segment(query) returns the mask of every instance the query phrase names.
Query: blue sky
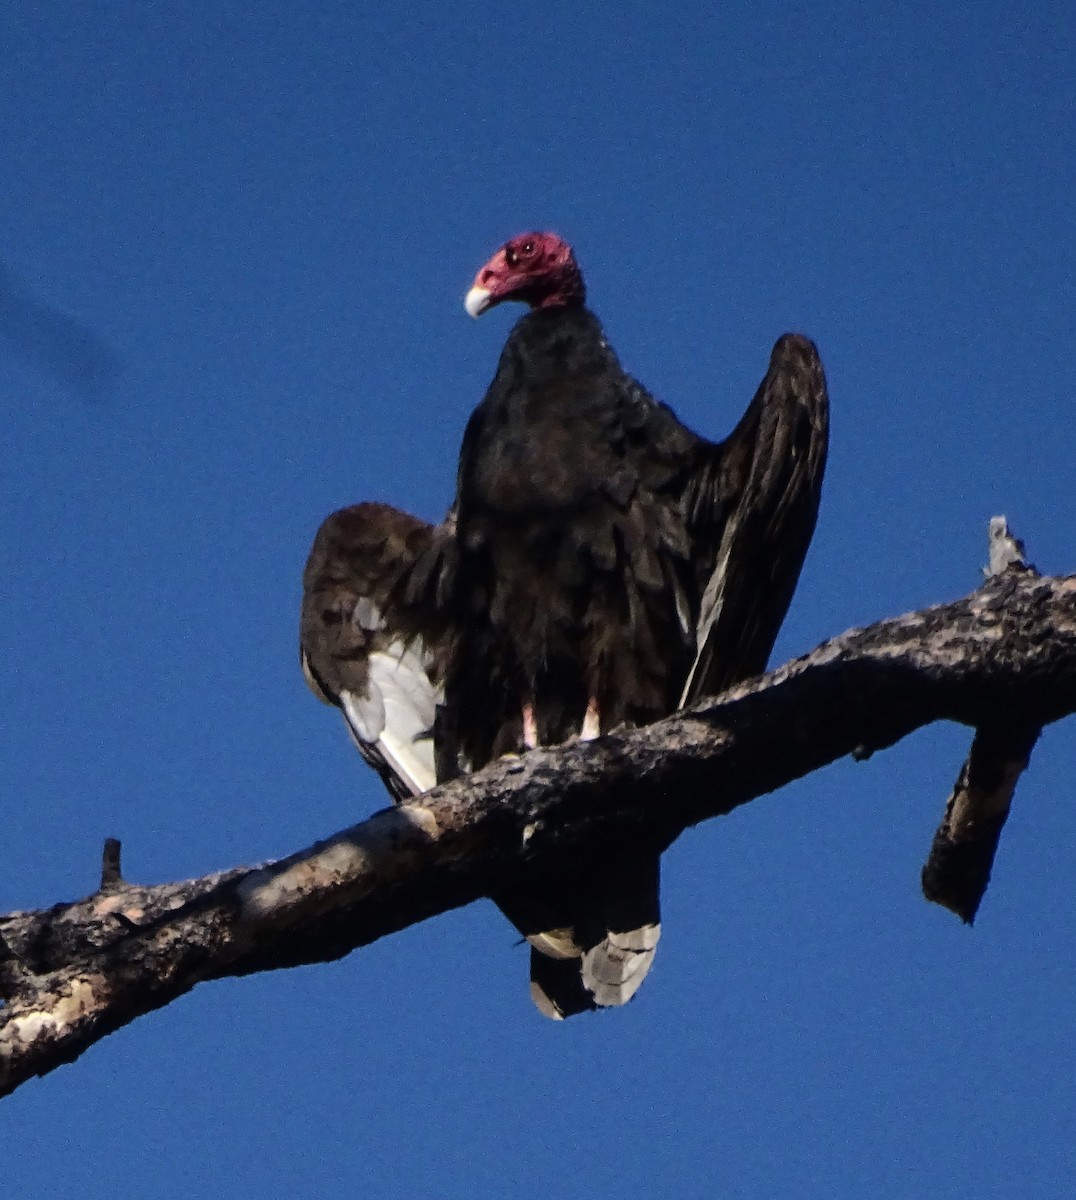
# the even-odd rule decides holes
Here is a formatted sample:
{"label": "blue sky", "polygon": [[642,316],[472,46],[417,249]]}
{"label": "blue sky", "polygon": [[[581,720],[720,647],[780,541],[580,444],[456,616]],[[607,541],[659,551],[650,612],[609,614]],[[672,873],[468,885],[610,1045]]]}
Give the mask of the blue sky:
{"label": "blue sky", "polygon": [[[530,227],[553,227],[575,243],[594,307],[626,366],[702,433],[723,437],[751,396],[778,333],[799,328],[818,341],[832,387],[833,441],[819,530],[776,656],[796,654],[846,627],[960,595],[977,585],[990,515],[1005,511],[1042,569],[1063,574],[1076,566],[1072,488],[1076,79],[1072,5],[680,4],[492,6],[58,3],[0,13],[7,97],[0,111],[0,385],[6,395],[0,585],[0,777],[6,817],[0,909],[42,906],[92,890],[104,836],[121,836],[128,877],[163,881],[290,852],[384,805],[386,796],[297,672],[299,574],[317,522],[340,504],[376,497],[436,518],[450,499],[461,428],[488,382],[514,313],[506,307],[472,323],[461,306],[474,272],[505,237]],[[1076,834],[1071,798],[1076,725],[1048,730],[1024,779],[975,931],[920,899],[917,876],[969,733],[936,727],[863,764],[843,763],[683,837],[665,858],[663,943],[652,978],[627,1010],[553,1026],[527,1000],[525,954],[491,904],[447,915],[330,965],[201,987],[4,1102],[5,1197],[430,1196],[935,1196],[1061,1195],[1072,1183],[1072,1002],[1076,973],[1070,881]]]}

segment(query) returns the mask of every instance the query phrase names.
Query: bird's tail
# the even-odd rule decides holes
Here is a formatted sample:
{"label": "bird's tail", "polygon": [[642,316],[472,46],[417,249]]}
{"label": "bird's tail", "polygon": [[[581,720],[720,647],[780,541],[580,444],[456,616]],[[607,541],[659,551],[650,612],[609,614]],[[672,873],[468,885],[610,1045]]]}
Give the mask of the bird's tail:
{"label": "bird's tail", "polygon": [[660,935],[659,854],[612,846],[600,857],[562,863],[544,873],[541,885],[527,885],[495,899],[531,944],[531,996],[539,1011],[555,1020],[586,1011],[625,1004],[636,994],[652,964]]}

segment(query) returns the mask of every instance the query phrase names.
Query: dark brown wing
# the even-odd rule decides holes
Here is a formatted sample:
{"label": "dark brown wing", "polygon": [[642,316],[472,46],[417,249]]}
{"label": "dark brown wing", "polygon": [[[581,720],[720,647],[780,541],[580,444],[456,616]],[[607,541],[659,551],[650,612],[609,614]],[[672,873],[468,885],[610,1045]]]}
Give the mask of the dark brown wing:
{"label": "dark brown wing", "polygon": [[682,692],[681,706],[763,671],[792,597],[815,525],[828,446],[828,399],[823,369],[814,343],[799,334],[784,334],[775,344],[766,376],[736,429],[724,442],[707,448],[686,494],[686,511],[702,588],[696,636],[697,655]]}
{"label": "dark brown wing", "polygon": [[[398,801],[435,786],[433,727],[444,675],[445,635],[439,630],[434,593],[445,566],[444,546],[452,541],[449,525],[434,526],[386,505],[366,502],[329,515],[317,533],[306,565],[300,627],[300,655],[304,674],[315,696],[340,708],[357,747]],[[404,598],[411,587],[413,600]]]}

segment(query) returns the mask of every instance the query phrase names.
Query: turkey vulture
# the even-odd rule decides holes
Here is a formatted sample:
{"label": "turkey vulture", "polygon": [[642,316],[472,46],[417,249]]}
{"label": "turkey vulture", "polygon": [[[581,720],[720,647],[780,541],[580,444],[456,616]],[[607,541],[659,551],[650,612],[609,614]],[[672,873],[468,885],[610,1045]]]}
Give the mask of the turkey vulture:
{"label": "turkey vulture", "polygon": [[[304,578],[301,661],[315,693],[341,708],[360,750],[398,799],[505,754],[648,723],[763,670],[791,599],[815,524],[827,449],[828,405],[823,370],[813,343],[797,333],[780,337],[756,395],[727,440],[713,444],[692,432],[622,369],[595,316],[586,308],[584,283],[571,248],[553,233],[528,233],[509,240],[479,272],[464,304],[473,317],[506,300],[522,300],[530,309],[511,330],[488,393],[469,419],[461,451],[455,501],[446,522],[434,527],[384,505],[362,504],[330,516],[317,535]],[[660,933],[658,894],[660,846],[625,834],[557,861],[525,867],[493,897],[531,944],[531,993],[540,1011],[554,1018],[629,1001],[649,969]]]}

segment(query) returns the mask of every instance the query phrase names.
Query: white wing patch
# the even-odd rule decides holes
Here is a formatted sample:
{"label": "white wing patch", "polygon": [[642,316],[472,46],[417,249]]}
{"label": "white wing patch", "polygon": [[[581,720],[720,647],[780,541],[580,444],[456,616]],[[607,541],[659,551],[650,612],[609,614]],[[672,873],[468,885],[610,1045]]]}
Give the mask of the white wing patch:
{"label": "white wing patch", "polygon": [[369,694],[364,696],[348,691],[341,692],[340,703],[352,734],[361,741],[368,743],[376,743],[382,735],[385,725],[385,709],[380,691],[372,688]]}
{"label": "white wing patch", "polygon": [[436,784],[433,735],[436,707],[443,695],[429,680],[424,649],[419,641],[408,645],[397,639],[384,650],[371,653],[368,660],[368,689],[365,697],[353,692],[341,692],[340,704],[353,737],[358,741],[376,746],[393,772],[417,795]]}

